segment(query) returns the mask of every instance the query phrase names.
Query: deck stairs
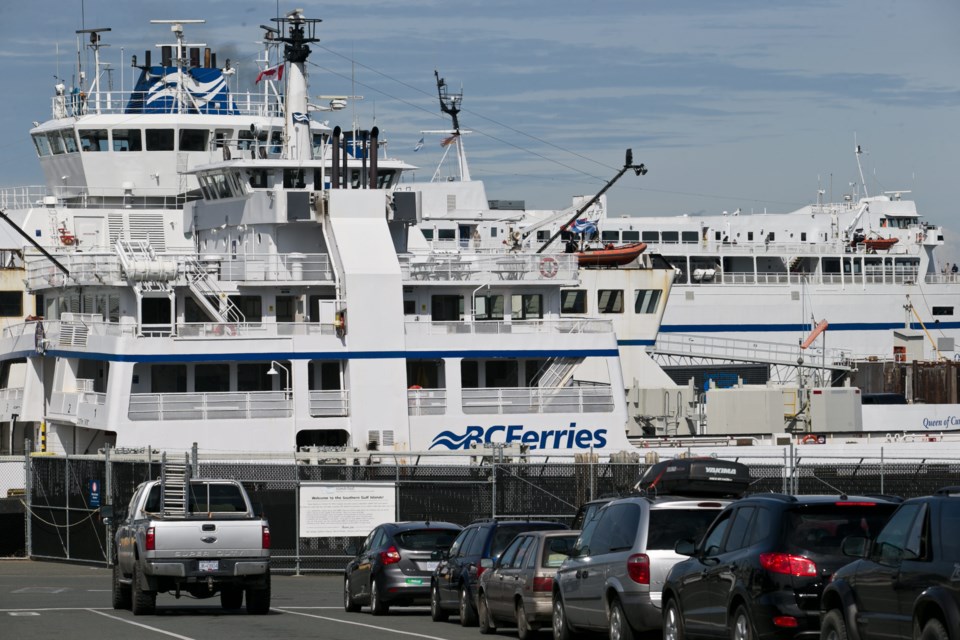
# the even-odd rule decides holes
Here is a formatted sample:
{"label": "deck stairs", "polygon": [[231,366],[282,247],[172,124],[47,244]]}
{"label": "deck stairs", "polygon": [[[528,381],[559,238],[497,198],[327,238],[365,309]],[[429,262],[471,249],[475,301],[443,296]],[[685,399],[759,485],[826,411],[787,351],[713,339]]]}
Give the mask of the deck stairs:
{"label": "deck stairs", "polygon": [[583,360],[583,358],[554,357],[548,359],[543,365],[537,375],[537,385],[539,389],[557,388],[565,386],[571,378],[574,370]]}

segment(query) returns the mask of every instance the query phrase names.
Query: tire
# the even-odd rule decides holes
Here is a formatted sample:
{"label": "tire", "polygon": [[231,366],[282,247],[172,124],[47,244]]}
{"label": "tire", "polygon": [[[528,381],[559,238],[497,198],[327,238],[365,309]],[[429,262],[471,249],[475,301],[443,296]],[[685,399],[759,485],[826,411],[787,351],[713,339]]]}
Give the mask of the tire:
{"label": "tire", "polygon": [[436,622],[448,621],[449,613],[442,609],[439,587],[435,583],[431,591],[431,600],[430,604],[431,614],[431,619]]}
{"label": "tire", "polygon": [[479,632],[484,635],[496,633],[496,625],[490,613],[485,594],[480,594],[479,598],[478,613],[478,618]]}
{"label": "tire", "polygon": [[565,614],[565,609],[562,598],[556,594],[554,596],[552,616],[552,627],[554,640],[573,640],[577,637],[577,633],[573,627],[569,624]]}
{"label": "tire", "polygon": [[466,585],[461,585],[459,595],[459,614],[461,627],[474,627],[478,625],[478,616],[473,604],[470,599],[469,592]]}
{"label": "tire", "polygon": [[132,603],[131,586],[121,583],[122,573],[118,564],[114,564],[113,568],[112,591],[112,605],[113,609],[130,609]]}
{"label": "tire", "polygon": [[361,608],[360,605],[355,602],[350,591],[349,576],[344,581],[344,608],[345,612],[352,613],[358,612]]}
{"label": "tire", "polygon": [[380,586],[376,578],[374,578],[370,586],[370,603],[371,613],[376,616],[381,616],[389,613],[389,605],[382,600],[382,596],[380,592]]}
{"label": "tire", "polygon": [[221,589],[220,594],[221,607],[225,610],[238,610],[241,608],[243,599],[243,588],[232,586],[226,586]]}
{"label": "tire", "polygon": [[610,640],[634,640],[635,634],[626,616],[621,603],[618,598],[614,598],[610,606],[609,623],[609,636]]}
{"label": "tire", "polygon": [[132,612],[135,616],[144,615],[149,615],[155,613],[156,605],[156,592],[142,590],[140,586],[140,568],[135,560],[132,577],[131,594],[131,608]]}
{"label": "tire", "polygon": [[680,613],[676,600],[671,599],[664,610],[663,619],[663,640],[684,640],[683,618]]}
{"label": "tire", "polygon": [[822,640],[847,640],[848,637],[845,623],[841,611],[837,609],[832,609],[825,614],[821,622],[821,636]]}
{"label": "tire", "polygon": [[920,640],[948,640],[949,637],[944,625],[936,618],[929,620],[923,628],[920,636]]}
{"label": "tire", "polygon": [[745,607],[742,605],[736,609],[733,619],[733,623],[730,628],[730,636],[731,640],[755,640],[756,636],[753,627],[752,623]]}
{"label": "tire", "polygon": [[519,640],[529,640],[537,634],[538,629],[533,627],[528,620],[524,605],[521,599],[516,605],[515,609],[517,630]]}
{"label": "tire", "polygon": [[271,584],[269,568],[265,576],[265,587],[257,588],[246,588],[246,610],[248,614],[257,615],[265,615],[269,613],[271,602]]}

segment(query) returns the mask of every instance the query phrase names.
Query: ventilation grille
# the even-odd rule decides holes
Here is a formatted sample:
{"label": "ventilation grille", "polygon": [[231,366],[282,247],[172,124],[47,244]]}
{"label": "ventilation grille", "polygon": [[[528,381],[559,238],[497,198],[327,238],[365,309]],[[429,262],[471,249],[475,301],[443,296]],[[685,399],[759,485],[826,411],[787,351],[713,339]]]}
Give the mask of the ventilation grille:
{"label": "ventilation grille", "polygon": [[148,244],[156,251],[165,251],[165,243],[164,222],[162,213],[129,213],[129,239],[131,242],[142,241]]}

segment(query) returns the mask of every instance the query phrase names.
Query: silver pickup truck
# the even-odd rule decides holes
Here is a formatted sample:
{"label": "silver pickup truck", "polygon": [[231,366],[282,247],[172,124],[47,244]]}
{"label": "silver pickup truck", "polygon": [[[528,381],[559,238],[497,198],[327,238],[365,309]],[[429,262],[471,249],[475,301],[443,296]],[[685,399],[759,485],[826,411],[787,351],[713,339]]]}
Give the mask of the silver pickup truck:
{"label": "silver pickup truck", "polygon": [[136,616],[155,612],[157,592],[171,592],[179,598],[183,592],[197,598],[209,598],[219,593],[223,609],[240,609],[246,593],[246,610],[252,614],[267,614],[270,607],[270,536],[268,523],[254,512],[247,494],[240,483],[230,480],[191,479],[182,485],[179,502],[171,507],[169,494],[159,480],[142,483],[137,489],[125,513],[116,513],[116,557],[113,569],[113,608],[130,609]]}

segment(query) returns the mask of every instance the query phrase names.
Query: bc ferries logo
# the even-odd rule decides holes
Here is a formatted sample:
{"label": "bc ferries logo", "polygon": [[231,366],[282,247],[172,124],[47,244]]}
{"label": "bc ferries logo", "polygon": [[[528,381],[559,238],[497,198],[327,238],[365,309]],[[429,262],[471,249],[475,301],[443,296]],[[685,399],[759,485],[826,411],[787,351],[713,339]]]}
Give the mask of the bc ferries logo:
{"label": "bc ferries logo", "polygon": [[532,449],[577,449],[602,448],[607,444],[607,429],[577,428],[576,423],[570,423],[569,427],[538,429],[525,428],[524,425],[495,425],[488,427],[471,425],[461,434],[448,430],[442,431],[434,437],[429,449],[441,448],[451,450],[463,450],[471,448],[471,445],[495,442],[503,442],[507,444],[526,444]]}

